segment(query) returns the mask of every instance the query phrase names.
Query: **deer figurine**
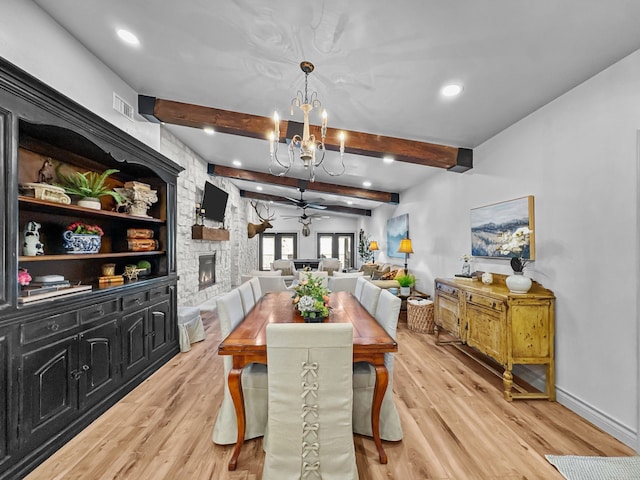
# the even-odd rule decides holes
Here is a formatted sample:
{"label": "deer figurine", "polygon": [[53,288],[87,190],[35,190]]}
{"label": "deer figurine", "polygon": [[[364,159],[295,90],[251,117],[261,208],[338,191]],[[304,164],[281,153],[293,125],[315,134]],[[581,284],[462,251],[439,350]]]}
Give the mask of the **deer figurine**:
{"label": "deer figurine", "polygon": [[259,224],[248,223],[247,227],[248,233],[248,238],[253,238],[257,234],[264,232],[268,228],[273,228],[270,221],[274,219],[275,215],[270,215],[270,210],[268,205],[265,207],[266,211],[266,215],[264,218],[261,214],[258,208],[258,202],[251,202],[252,206],[256,212],[259,218],[262,222]]}

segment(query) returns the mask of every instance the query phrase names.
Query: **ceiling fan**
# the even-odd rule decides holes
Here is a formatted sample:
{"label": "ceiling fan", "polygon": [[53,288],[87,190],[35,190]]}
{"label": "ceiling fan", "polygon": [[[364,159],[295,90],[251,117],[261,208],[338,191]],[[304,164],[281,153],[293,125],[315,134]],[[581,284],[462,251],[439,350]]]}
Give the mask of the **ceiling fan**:
{"label": "ceiling fan", "polygon": [[306,189],[299,188],[300,194],[300,198],[298,199],[290,197],[283,197],[285,198],[293,203],[296,207],[304,209],[309,208],[323,210],[327,208],[326,206],[318,204],[313,202],[309,202],[303,199],[303,195]]}

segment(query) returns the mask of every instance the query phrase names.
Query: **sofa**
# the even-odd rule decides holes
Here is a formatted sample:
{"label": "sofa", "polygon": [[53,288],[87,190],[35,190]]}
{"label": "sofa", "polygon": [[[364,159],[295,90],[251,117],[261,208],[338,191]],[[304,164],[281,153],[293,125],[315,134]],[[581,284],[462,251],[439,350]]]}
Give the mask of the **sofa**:
{"label": "sofa", "polygon": [[396,265],[391,263],[383,263],[379,264],[365,264],[361,266],[360,271],[362,271],[366,277],[369,277],[371,282],[377,286],[384,289],[395,288],[400,288],[399,284],[395,279],[396,276],[404,273],[404,267],[400,265]]}

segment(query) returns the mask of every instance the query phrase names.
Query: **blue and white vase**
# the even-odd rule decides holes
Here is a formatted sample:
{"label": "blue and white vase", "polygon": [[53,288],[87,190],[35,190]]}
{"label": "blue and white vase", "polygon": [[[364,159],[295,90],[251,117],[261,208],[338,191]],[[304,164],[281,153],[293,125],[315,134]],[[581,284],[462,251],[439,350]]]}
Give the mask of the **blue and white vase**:
{"label": "blue and white vase", "polygon": [[101,236],[93,234],[77,234],[67,230],[63,233],[64,247],[68,254],[93,254],[99,252],[101,244]]}

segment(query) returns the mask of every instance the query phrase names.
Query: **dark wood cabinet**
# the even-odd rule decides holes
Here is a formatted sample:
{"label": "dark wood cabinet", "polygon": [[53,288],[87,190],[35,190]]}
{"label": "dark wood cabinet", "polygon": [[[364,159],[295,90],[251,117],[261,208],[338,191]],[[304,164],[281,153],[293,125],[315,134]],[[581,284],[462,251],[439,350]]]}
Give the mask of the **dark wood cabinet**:
{"label": "dark wood cabinet", "polygon": [[[178,352],[176,297],[177,276],[175,254],[177,177],[182,167],[0,58],[0,185],[5,201],[0,209],[0,274],[6,281],[0,283],[0,480],[21,478]],[[46,161],[68,171],[101,173],[108,169],[118,169],[109,179],[113,188],[138,181],[157,191],[157,201],[150,206],[146,217],[125,213],[105,196],[100,211],[60,201],[54,196],[39,199],[27,184],[38,183],[38,171]],[[62,233],[75,221],[99,226],[104,233],[98,253],[69,253],[65,248]],[[86,290],[69,290],[49,296],[31,296],[17,283],[19,269],[27,269],[31,276],[62,275],[74,285],[83,285]],[[150,274],[134,279],[117,282],[101,282],[102,264],[113,263],[117,273],[124,272],[124,267],[144,260],[151,264]],[[44,255],[29,256],[23,249],[23,231],[30,220],[39,223]],[[142,231],[153,233],[154,249],[141,251],[127,239],[129,231]]]}

